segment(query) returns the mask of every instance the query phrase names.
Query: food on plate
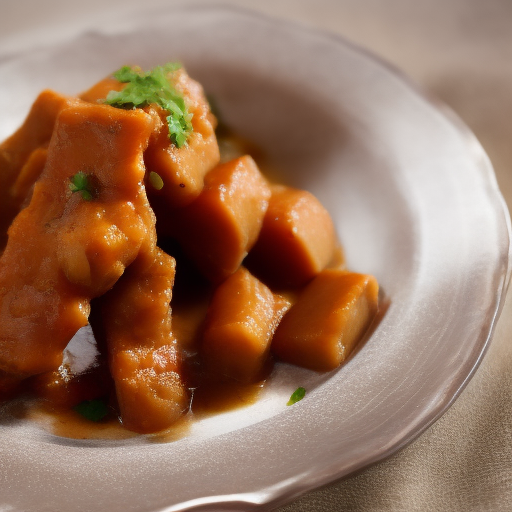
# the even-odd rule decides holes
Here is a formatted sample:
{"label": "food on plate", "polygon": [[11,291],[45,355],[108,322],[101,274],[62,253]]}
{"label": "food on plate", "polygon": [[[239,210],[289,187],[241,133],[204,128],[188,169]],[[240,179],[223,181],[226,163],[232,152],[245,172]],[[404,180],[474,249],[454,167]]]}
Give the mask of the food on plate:
{"label": "food on plate", "polygon": [[[91,102],[103,101],[114,106],[139,106],[154,118],[154,128],[144,155],[145,164],[150,171],[147,177],[153,181],[151,189],[155,201],[159,198],[164,204],[164,208],[185,206],[194,200],[202,191],[205,174],[216,166],[220,158],[218,143],[215,133],[216,120],[211,111],[200,84],[190,78],[184,69],[173,63],[163,66],[159,66],[145,73],[124,66],[111,77],[106,78],[81,95],[82,99]],[[172,82],[168,80],[168,75],[172,75]]]}
{"label": "food on plate", "polygon": [[[53,407],[73,408],[99,420],[109,411],[129,430],[143,434],[164,431],[190,410],[198,386],[219,382],[251,383],[264,381],[271,372],[273,358],[320,371],[330,371],[342,363],[367,330],[378,310],[378,284],[374,277],[346,270],[329,213],[311,193],[271,182],[235,135],[220,133],[202,88],[179,64],[171,63],[145,71],[127,65],[74,98],[45,90],[39,95],[22,126],[0,146],[0,360],[0,392],[7,400],[17,391],[29,392]],[[82,368],[74,364],[71,348],[78,331],[87,326],[94,334],[94,357]],[[229,154],[218,149],[229,146]]]}
{"label": "food on plate", "polygon": [[240,267],[215,289],[206,317],[202,342],[202,353],[208,371],[230,377],[243,382],[255,380],[258,376],[262,376],[270,348],[271,341],[277,326],[290,306],[290,302],[272,291],[243,267]]}
{"label": "food on plate", "polygon": [[273,351],[284,361],[318,371],[327,371],[335,369],[345,360],[375,317],[378,307],[378,284],[373,276],[348,272],[336,269],[326,269],[321,272],[308,283],[288,313],[279,324],[273,339]]}
{"label": "food on plate", "polygon": [[253,159],[247,155],[217,166],[207,174],[203,190],[196,200],[186,207],[177,210],[173,216],[169,216],[170,229],[185,252],[208,279],[215,283],[220,283],[236,271],[256,241],[268,206],[271,194],[269,186]]}
{"label": "food on plate", "polygon": [[172,333],[170,306],[175,273],[175,258],[158,249],[153,261],[136,261],[126,271],[115,286],[97,301],[97,313],[92,320],[92,326],[99,343],[106,347],[110,369],[115,386],[120,415],[126,428],[141,433],[154,432],[166,428],[187,409],[189,402],[188,392],[181,377],[180,368],[180,358],[177,347],[177,342]]}
{"label": "food on plate", "polygon": [[[50,90],[46,90],[41,93],[34,102],[26,120],[20,128],[0,145],[0,248],[4,247],[7,240],[6,232],[8,227],[19,210],[27,195],[28,190],[38,176],[39,172],[33,172],[35,167],[41,172],[42,165],[35,166],[34,157],[40,162],[42,156],[44,160],[44,149],[47,145],[52,135],[56,119],[62,109],[76,103],[76,99],[64,96]],[[31,158],[33,160],[28,165],[28,170],[24,167]],[[39,156],[33,157],[35,150]]]}
{"label": "food on plate", "polygon": [[109,370],[105,360],[82,373],[74,374],[64,365],[52,371],[42,373],[37,375],[32,378],[30,384],[37,396],[58,407],[71,408],[83,403],[105,396],[109,391],[111,384],[111,379]]}
{"label": "food on plate", "polygon": [[[19,212],[9,228],[7,244],[0,258],[0,369],[9,374],[25,377],[56,369],[60,365],[63,351],[77,330],[87,325],[91,299],[101,295],[111,288],[144,247],[156,245],[155,225],[142,184],[144,176],[142,153],[151,129],[151,118],[142,111],[123,111],[106,106],[83,103],[63,109],[58,117],[48,149],[46,164],[34,185],[28,205]],[[70,179],[85,169],[90,175],[89,181],[94,200],[87,200],[70,190]]]}
{"label": "food on plate", "polygon": [[279,286],[302,286],[310,280],[331,262],[336,244],[335,230],[330,215],[317,198],[307,191],[281,185],[274,185],[269,203],[257,241],[248,261],[248,265],[267,280]]}

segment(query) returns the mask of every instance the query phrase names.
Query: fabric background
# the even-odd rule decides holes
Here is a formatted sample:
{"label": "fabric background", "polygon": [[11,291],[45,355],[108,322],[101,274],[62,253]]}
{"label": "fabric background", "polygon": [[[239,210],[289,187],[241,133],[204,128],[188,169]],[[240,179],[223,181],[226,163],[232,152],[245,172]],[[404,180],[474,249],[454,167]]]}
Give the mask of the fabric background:
{"label": "fabric background", "polygon": [[[245,6],[279,17],[292,19],[308,25],[339,34],[379,55],[401,69],[425,89],[449,105],[476,134],[490,157],[507,204],[512,208],[512,0],[435,0],[412,2],[408,0],[227,0],[223,3]],[[279,508],[279,512],[374,511],[384,512],[445,511],[512,511],[512,306],[512,297],[506,302],[491,345],[477,373],[449,411],[413,443],[387,460],[365,470],[356,476],[310,492],[284,507]],[[139,9],[142,5],[136,0],[88,0],[87,4],[66,0],[0,0],[0,51],[7,52],[22,47],[29,33],[34,38],[52,33],[52,27],[59,27],[60,32],[94,25],[94,20],[103,13]],[[171,3],[163,0],[145,0],[144,6],[158,6]]]}

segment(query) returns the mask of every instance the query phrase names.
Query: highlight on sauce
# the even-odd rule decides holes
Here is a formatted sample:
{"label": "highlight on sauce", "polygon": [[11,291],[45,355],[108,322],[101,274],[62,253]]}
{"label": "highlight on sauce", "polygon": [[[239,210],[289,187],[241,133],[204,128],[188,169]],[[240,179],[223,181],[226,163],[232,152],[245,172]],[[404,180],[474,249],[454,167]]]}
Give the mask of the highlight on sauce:
{"label": "highlight on sauce", "polygon": [[[170,63],[145,72],[136,67],[125,66],[75,98],[49,90],[41,91],[21,127],[0,145],[0,394],[4,402],[18,396],[36,397],[43,406],[58,411],[76,411],[93,422],[115,417],[127,431],[145,434],[163,432],[191,411],[215,410],[231,390],[250,390],[262,385],[275,359],[321,372],[331,371],[343,363],[375,318],[378,308],[378,284],[374,277],[347,270],[329,213],[311,193],[269,181],[246,145],[217,124],[201,85],[192,79],[180,65]],[[76,333],[87,326],[94,334],[92,360],[84,367],[74,364],[68,348]]]}

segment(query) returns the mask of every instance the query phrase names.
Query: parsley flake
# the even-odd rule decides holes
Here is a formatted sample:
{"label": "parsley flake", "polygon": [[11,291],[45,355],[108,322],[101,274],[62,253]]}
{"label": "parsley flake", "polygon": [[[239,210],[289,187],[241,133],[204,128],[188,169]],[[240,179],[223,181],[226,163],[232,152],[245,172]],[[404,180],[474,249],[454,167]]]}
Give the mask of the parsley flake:
{"label": "parsley flake", "polygon": [[91,400],[86,400],[80,403],[73,408],[75,411],[85,418],[91,421],[96,422],[100,421],[106,417],[109,411],[107,404],[103,400],[97,399]]}
{"label": "parsley flake", "polygon": [[306,389],[302,387],[298,387],[292,394],[288,402],[287,401],[287,406],[290,406],[303,399],[306,393]]}
{"label": "parsley flake", "polygon": [[170,141],[179,148],[185,145],[192,130],[191,120],[193,116],[188,111],[182,94],[177,91],[167,76],[181,66],[176,63],[169,63],[163,66],[158,66],[147,72],[143,72],[140,68],[122,67],[113,75],[118,81],[128,84],[120,91],[110,91],[104,101],[107,104],[119,108],[141,108],[153,104],[157,104],[168,113],[167,119]]}
{"label": "parsley flake", "polygon": [[70,178],[70,182],[69,187],[72,192],[80,192],[83,199],[88,201],[92,200],[93,196],[93,190],[88,177],[86,173],[80,171]]}

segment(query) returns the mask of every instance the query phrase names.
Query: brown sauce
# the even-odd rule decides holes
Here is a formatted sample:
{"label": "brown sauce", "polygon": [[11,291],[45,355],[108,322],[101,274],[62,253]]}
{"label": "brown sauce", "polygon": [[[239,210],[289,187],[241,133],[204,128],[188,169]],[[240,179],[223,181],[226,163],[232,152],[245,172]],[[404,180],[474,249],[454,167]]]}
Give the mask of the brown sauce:
{"label": "brown sauce", "polygon": [[[116,415],[112,412],[103,420],[96,422],[88,420],[72,409],[61,407],[56,407],[43,400],[33,399],[27,399],[12,405],[4,412],[10,416],[21,420],[34,422],[47,432],[58,437],[80,440],[119,440],[132,439],[140,435],[124,428]],[[166,430],[154,434],[146,435],[147,440],[154,442],[174,442],[189,435],[192,423],[203,418],[238,409],[248,406],[256,402],[264,385],[264,381],[253,384],[242,384],[230,382],[222,383],[209,383],[194,390],[191,409],[188,414],[184,415]]]}
{"label": "brown sauce", "polygon": [[194,416],[200,418],[242,408],[250,405],[256,402],[265,384],[265,380],[257,383],[245,384],[229,381],[223,382],[216,382],[198,387],[194,392],[191,409]]}
{"label": "brown sauce", "polygon": [[[173,300],[173,331],[187,356],[186,379],[190,388],[191,398],[191,409],[166,430],[144,437],[153,442],[172,442],[187,436],[194,421],[207,417],[246,407],[256,402],[265,384],[265,379],[253,384],[244,384],[232,381],[214,381],[200,371],[197,363],[197,343],[207,308],[211,291],[211,287],[193,272],[183,272],[176,284]],[[14,401],[4,410],[5,414],[21,420],[34,422],[47,432],[53,435],[65,438],[81,440],[119,440],[132,439],[140,435],[125,428],[120,421],[113,406],[107,417],[97,422],[86,419],[70,407],[57,406],[47,400],[35,398]]]}
{"label": "brown sauce", "polygon": [[137,434],[126,429],[122,426],[118,419],[112,416],[98,422],[88,420],[72,409],[51,407],[47,402],[37,400],[30,403],[24,412],[23,419],[35,422],[46,431],[56,436],[74,439],[96,439],[117,440],[133,438],[137,436]]}

